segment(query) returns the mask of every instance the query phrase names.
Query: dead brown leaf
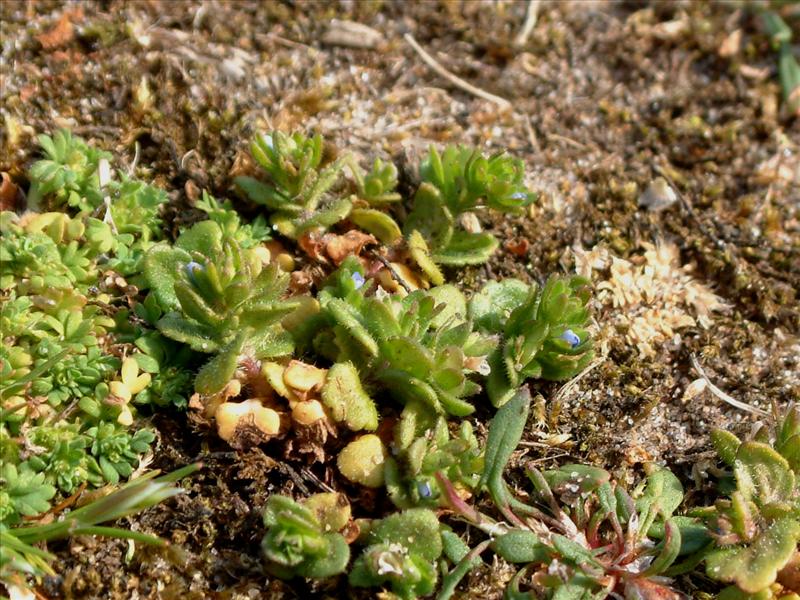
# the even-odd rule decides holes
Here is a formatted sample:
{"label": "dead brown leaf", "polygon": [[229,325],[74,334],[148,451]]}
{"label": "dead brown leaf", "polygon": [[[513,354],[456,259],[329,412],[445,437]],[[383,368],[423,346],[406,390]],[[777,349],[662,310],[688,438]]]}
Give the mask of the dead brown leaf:
{"label": "dead brown leaf", "polygon": [[373,236],[357,230],[352,230],[343,235],[328,234],[323,237],[326,253],[337,266],[349,256],[354,255],[358,256],[366,245],[371,244],[377,244],[377,239]]}
{"label": "dead brown leaf", "polygon": [[20,190],[13,182],[9,174],[5,172],[1,173],[2,181],[0,184],[0,210],[5,211],[16,211],[18,206],[18,202],[20,198]]}
{"label": "dead brown leaf", "polygon": [[739,53],[741,48],[742,36],[742,29],[738,28],[729,34],[723,41],[718,51],[719,56],[725,58],[729,58]]}
{"label": "dead brown leaf", "polygon": [[73,21],[78,22],[83,19],[83,11],[80,7],[76,9],[64,12],[54,27],[48,31],[37,36],[37,39],[45,50],[51,50],[65,45],[71,41],[74,37],[75,33]]}

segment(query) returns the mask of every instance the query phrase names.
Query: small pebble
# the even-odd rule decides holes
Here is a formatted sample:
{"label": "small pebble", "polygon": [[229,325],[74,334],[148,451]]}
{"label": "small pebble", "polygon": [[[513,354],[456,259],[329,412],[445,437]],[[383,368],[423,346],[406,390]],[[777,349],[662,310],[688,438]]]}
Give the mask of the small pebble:
{"label": "small pebble", "polygon": [[659,212],[673,205],[678,200],[677,195],[664,178],[658,176],[648,187],[643,194],[641,194],[638,200],[638,206],[652,212]]}

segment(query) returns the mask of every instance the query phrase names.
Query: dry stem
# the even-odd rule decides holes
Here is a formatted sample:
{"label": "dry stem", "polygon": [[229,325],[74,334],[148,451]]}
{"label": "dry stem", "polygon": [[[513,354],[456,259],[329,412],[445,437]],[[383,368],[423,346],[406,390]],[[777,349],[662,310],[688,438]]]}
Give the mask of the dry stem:
{"label": "dry stem", "polygon": [[512,105],[508,100],[492,94],[473,85],[460,78],[446,70],[442,65],[423,49],[413,37],[408,33],[403,36],[406,41],[420,56],[425,63],[438,74],[446,79],[461,89],[471,94],[492,102],[504,109],[511,109]]}

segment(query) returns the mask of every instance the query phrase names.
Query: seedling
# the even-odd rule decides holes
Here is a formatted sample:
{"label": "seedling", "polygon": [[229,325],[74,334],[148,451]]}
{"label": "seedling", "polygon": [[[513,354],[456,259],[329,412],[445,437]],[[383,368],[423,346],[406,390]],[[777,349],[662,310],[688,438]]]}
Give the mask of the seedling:
{"label": "seedling", "polygon": [[195,389],[202,394],[210,395],[221,391],[233,377],[243,354],[258,359],[289,355],[293,349],[292,341],[278,321],[296,307],[297,303],[284,298],[288,277],[273,265],[264,266],[265,248],[244,249],[214,221],[205,221],[195,225],[180,236],[174,246],[160,243],[149,250],[145,259],[145,275],[161,307],[168,312],[158,320],[157,327],[166,337],[188,344],[194,351],[216,354],[201,370],[195,382]]}
{"label": "seedling", "polygon": [[434,591],[438,577],[435,562],[442,555],[443,547],[439,521],[432,511],[425,509],[410,509],[401,513],[394,514],[371,525],[365,541],[367,546],[353,564],[349,576],[349,583],[355,587],[366,587],[387,586],[400,599],[409,600],[430,594]]}
{"label": "seedling", "polygon": [[268,176],[268,182],[245,176],[237,177],[236,183],[253,202],[263,205],[271,212],[270,219],[272,226],[284,236],[296,239],[309,230],[329,227],[343,220],[351,211],[353,200],[349,197],[329,197],[328,193],[338,181],[344,163],[341,159],[323,167],[323,140],[318,134],[310,138],[296,132],[290,136],[279,132],[259,135],[251,145],[251,154]]}
{"label": "seedling", "polygon": [[350,556],[349,546],[340,532],[350,520],[350,506],[340,494],[315,494],[300,504],[286,496],[274,495],[269,498],[264,513],[264,523],[268,530],[261,543],[262,553],[266,561],[268,571],[274,575],[286,579],[298,576],[321,579],[344,572]]}
{"label": "seedling", "polygon": [[489,333],[502,335],[503,341],[489,358],[490,372],[487,383],[487,391],[494,406],[502,406],[528,378],[562,380],[574,376],[589,363],[593,356],[591,339],[586,328],[589,318],[587,303],[589,298],[588,281],[580,277],[568,277],[551,277],[540,291],[535,285],[529,286],[518,280],[508,279],[501,282],[489,282],[469,303],[469,313],[479,329]]}
{"label": "seedling", "polygon": [[[434,147],[420,165],[421,184],[415,195],[413,209],[404,225],[404,230],[410,240],[415,231],[425,239],[432,262],[449,265],[476,264],[486,262],[499,244],[492,234],[476,231],[476,226],[466,230],[458,225],[466,219],[477,223],[474,213],[487,209],[518,214],[537,198],[524,184],[524,163],[502,152],[486,158],[475,148],[448,146],[441,155]],[[418,240],[415,244],[421,255],[420,244]]]}

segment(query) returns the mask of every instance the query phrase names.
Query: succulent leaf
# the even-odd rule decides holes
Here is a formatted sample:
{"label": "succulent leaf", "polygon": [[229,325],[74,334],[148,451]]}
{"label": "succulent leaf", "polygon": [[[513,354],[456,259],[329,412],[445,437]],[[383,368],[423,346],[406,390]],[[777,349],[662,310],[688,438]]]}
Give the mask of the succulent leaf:
{"label": "succulent leaf", "polygon": [[771,585],[775,580],[778,572],[791,558],[796,551],[798,542],[800,542],[800,523],[797,519],[786,518],[773,521],[752,544],[743,547],[725,548],[713,551],[706,559],[706,571],[709,576],[717,580],[735,583],[740,589],[748,593],[755,594]]}
{"label": "succulent leaf", "polygon": [[350,430],[355,431],[365,430],[374,431],[378,425],[378,414],[376,405],[363,388],[358,372],[351,362],[335,363],[330,369],[322,390],[323,403],[330,409],[334,420],[345,423]]}
{"label": "succulent leaf", "polygon": [[[278,577],[289,579],[295,576],[323,579],[345,571],[350,555],[349,548],[344,538],[332,524],[346,523],[349,518],[349,505],[343,504],[337,494],[314,495],[301,504],[285,496],[275,495],[270,497],[265,508],[263,518],[268,530],[261,543],[262,553],[267,562],[268,569]],[[319,514],[324,515],[324,521],[320,521]]]}

